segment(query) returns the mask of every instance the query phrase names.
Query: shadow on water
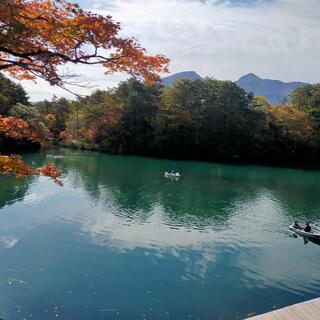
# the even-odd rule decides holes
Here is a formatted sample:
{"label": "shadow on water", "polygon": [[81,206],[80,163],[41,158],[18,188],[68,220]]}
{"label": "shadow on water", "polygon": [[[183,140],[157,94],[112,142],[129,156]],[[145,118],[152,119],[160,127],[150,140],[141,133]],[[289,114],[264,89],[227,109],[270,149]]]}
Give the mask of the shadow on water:
{"label": "shadow on water", "polygon": [[316,244],[316,245],[320,245],[320,239],[306,238],[304,238],[304,243],[307,244],[310,242]]}
{"label": "shadow on water", "polygon": [[295,234],[293,234],[289,236],[296,239],[300,239],[301,242],[302,240],[305,245],[309,244],[309,242],[317,245],[320,245],[320,239],[309,238],[305,237],[301,237]]}

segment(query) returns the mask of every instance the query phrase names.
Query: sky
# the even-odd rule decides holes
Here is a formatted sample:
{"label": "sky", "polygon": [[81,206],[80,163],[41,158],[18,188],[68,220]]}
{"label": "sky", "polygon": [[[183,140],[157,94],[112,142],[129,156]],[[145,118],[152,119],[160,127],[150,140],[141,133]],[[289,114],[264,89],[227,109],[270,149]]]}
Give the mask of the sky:
{"label": "sky", "polygon": [[[320,0],[81,0],[77,1],[83,8],[102,14],[108,14],[121,23],[122,28],[121,35],[134,36],[152,54],[158,53],[165,54],[170,60],[170,73],[193,70],[203,76],[207,76],[222,80],[236,80],[243,75],[251,72],[263,78],[276,79],[284,81],[300,81],[312,83],[320,82]],[[72,66],[74,72],[81,75],[91,83],[92,89],[81,89],[81,93],[87,94],[96,89],[105,89],[114,86],[127,76],[117,74],[110,76],[104,75],[103,68],[96,66]],[[51,87],[43,81],[23,81],[23,85],[30,97],[31,101],[37,101],[45,98],[50,99],[53,94],[73,98],[70,94],[58,88]],[[79,89],[73,89],[80,94]]]}

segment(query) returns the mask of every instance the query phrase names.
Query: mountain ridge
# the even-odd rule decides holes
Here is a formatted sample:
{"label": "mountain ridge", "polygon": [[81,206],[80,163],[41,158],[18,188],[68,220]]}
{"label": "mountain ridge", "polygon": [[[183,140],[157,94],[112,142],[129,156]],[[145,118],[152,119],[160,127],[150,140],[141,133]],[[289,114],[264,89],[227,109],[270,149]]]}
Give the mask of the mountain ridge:
{"label": "mountain ridge", "polygon": [[[240,79],[234,82],[247,92],[252,93],[256,96],[263,96],[272,104],[277,105],[290,99],[290,94],[297,88],[308,84],[308,83],[297,81],[288,82],[284,82],[280,80],[272,79],[264,79],[260,77],[253,73],[249,73],[239,78]],[[162,84],[165,86],[170,86],[176,81],[182,78],[186,78],[192,80],[199,79],[203,79],[200,75],[194,71],[185,71],[176,73],[162,79]]]}
{"label": "mountain ridge", "polygon": [[256,96],[263,96],[272,104],[279,104],[288,100],[291,93],[297,88],[309,84],[302,82],[298,81],[288,82],[284,82],[280,80],[266,79],[261,78],[253,73],[249,73],[239,78],[235,83],[248,92],[252,92]]}

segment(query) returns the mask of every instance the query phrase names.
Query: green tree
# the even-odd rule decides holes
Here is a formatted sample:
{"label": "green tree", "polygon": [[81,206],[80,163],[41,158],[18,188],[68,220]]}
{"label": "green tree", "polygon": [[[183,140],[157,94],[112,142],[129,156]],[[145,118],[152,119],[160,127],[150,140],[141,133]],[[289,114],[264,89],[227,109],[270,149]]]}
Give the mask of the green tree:
{"label": "green tree", "polygon": [[[208,78],[204,80],[198,79],[193,81],[187,79],[183,79],[176,82],[173,87],[164,89],[162,100],[160,118],[160,122],[163,129],[160,135],[167,152],[184,157],[191,154],[195,157],[200,158],[208,158],[210,159],[236,156],[244,150],[243,146],[246,146],[247,133],[244,129],[249,118],[249,114],[252,114],[252,97],[247,94],[235,84],[229,81],[220,81]],[[165,142],[162,137],[167,137]]]}
{"label": "green tree", "polygon": [[154,139],[155,121],[158,108],[158,104],[160,100],[160,86],[157,85],[151,86],[144,85],[140,82],[133,79],[128,80],[128,81],[121,83],[115,93],[116,102],[119,104],[122,110],[121,119],[121,125],[122,147],[126,152],[131,153],[138,151],[142,154],[146,154],[150,151]]}
{"label": "green tree", "polygon": [[306,112],[310,117],[316,121],[319,128],[320,126],[320,84],[313,85],[308,85],[301,87],[295,89],[291,96],[291,103],[297,108],[302,111]]}
{"label": "green tree", "polygon": [[40,114],[36,107],[27,106],[21,103],[18,103],[10,109],[8,113],[8,115],[23,119],[25,120],[36,119],[40,117]]}
{"label": "green tree", "polygon": [[41,115],[42,120],[54,136],[55,140],[58,140],[61,132],[66,130],[66,123],[72,111],[72,103],[65,98],[58,98],[54,96],[51,102],[46,100],[36,103],[34,106],[38,111]]}
{"label": "green tree", "polygon": [[12,81],[4,76],[0,73],[0,115],[8,115],[10,109],[18,103],[25,104],[23,105],[27,105],[29,104],[28,97],[25,91],[20,84],[17,84]]}

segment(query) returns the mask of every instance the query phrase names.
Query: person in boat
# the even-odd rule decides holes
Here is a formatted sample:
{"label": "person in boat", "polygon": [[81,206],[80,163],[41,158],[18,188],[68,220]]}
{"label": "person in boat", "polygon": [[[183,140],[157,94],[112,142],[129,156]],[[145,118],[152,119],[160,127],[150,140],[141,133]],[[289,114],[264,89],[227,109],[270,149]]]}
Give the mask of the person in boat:
{"label": "person in boat", "polygon": [[304,229],[305,232],[311,232],[311,227],[307,221],[305,228]]}
{"label": "person in boat", "polygon": [[293,228],[297,229],[301,229],[301,228],[297,221],[294,221]]}

